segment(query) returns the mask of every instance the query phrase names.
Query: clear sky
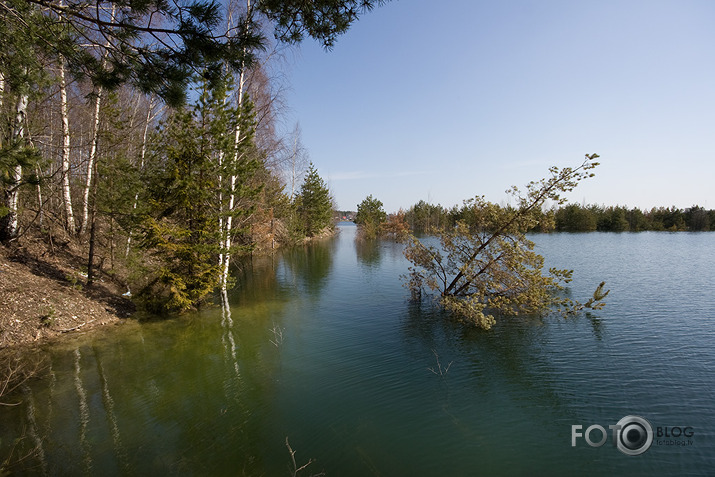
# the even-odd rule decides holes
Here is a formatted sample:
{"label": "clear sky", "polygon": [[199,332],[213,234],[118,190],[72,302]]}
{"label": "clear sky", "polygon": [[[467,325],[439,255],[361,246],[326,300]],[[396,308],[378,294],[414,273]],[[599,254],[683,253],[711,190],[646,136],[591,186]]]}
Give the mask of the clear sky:
{"label": "clear sky", "polygon": [[343,210],[353,210],[369,193],[382,200],[388,213],[423,199],[449,207],[478,194],[498,203],[507,201],[506,188],[546,176],[549,166],[578,166],[587,152],[601,155],[595,177],[581,184],[569,197],[575,202],[648,208],[662,206],[715,208],[715,1],[600,0],[596,1],[509,0],[395,0],[363,16],[329,53],[312,40],[303,42],[289,71],[288,122],[300,121],[303,144]]}

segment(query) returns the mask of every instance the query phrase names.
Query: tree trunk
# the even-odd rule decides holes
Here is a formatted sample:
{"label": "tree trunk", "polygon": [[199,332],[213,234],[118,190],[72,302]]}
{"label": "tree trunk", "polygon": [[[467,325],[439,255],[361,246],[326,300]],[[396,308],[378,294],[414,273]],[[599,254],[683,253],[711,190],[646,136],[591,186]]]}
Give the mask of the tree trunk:
{"label": "tree trunk", "polygon": [[[11,171],[9,184],[5,187],[4,196],[5,202],[8,209],[7,215],[1,219],[0,230],[0,240],[10,240],[17,237],[19,230],[19,218],[18,214],[19,190],[22,178],[22,165],[18,163]],[[29,99],[27,93],[21,93],[17,103],[15,119],[12,134],[12,139],[13,143],[19,143],[24,141],[26,125],[26,113]]]}
{"label": "tree trunk", "polygon": [[76,233],[76,226],[72,207],[70,183],[70,142],[69,119],[65,72],[65,66],[64,57],[60,54],[59,59],[60,87],[61,107],[62,135],[63,139],[61,156],[62,156],[61,170],[62,174],[62,187],[65,212],[66,227],[70,234]]}
{"label": "tree trunk", "polygon": [[[233,174],[230,178],[230,191],[228,209],[228,215],[226,219],[223,248],[224,252],[222,259],[222,263],[223,267],[220,280],[222,290],[227,289],[230,260],[230,248],[232,244],[232,239],[231,235],[232,227],[232,213],[235,207],[235,190],[237,177]],[[240,123],[240,111],[239,114],[239,121],[236,127],[234,141],[234,146],[235,150],[234,154],[233,161],[238,161],[238,147],[242,133]],[[238,107],[241,108],[244,94],[245,76],[244,69],[242,68],[239,78],[238,103]]]}
{"label": "tree trunk", "polygon": [[[2,71],[0,71],[0,111],[2,111],[3,101],[4,97],[5,83],[5,77]],[[0,146],[2,146],[1,142]]]}
{"label": "tree trunk", "polygon": [[[92,190],[92,208],[90,222],[90,227],[89,250],[88,255],[87,278],[87,287],[92,287],[94,280],[94,261],[96,237],[96,218],[97,206],[96,202],[97,188],[97,179],[95,179]],[[95,169],[95,176],[97,172]]]}
{"label": "tree trunk", "polygon": [[[154,101],[154,95],[150,99],[143,134],[142,144],[140,152],[140,171],[143,171],[145,164],[145,158],[146,152],[148,131],[150,122],[152,120],[152,116]],[[130,249],[132,238],[131,230],[128,236],[125,253],[125,257],[129,256]],[[136,192],[132,208],[135,211],[138,205],[139,194]]]}
{"label": "tree trunk", "polygon": [[88,258],[87,277],[87,281],[86,283],[87,287],[92,287],[94,280],[94,256],[95,252],[96,232],[96,223],[95,210],[93,210],[91,214],[91,218],[89,246]]}
{"label": "tree trunk", "polygon": [[100,112],[102,93],[102,89],[99,87],[95,101],[95,108],[93,120],[94,128],[93,135],[87,167],[87,175],[83,192],[82,202],[83,212],[79,233],[84,234],[87,228],[89,217],[89,198],[92,181],[94,167],[97,153],[99,137]]}
{"label": "tree trunk", "polygon": [[[237,177],[233,175],[229,179],[230,186],[228,211],[222,235],[222,251],[219,258],[219,262],[222,268],[221,272],[220,281],[221,290],[227,290],[230,260],[230,248],[232,244],[232,239],[231,235],[232,227],[232,213],[235,206],[235,189]],[[239,120],[236,127],[234,141],[234,153],[233,162],[238,161],[238,147],[242,133],[240,122],[241,109],[243,101],[245,82],[245,64],[242,64],[238,85],[238,96]],[[246,0],[246,25],[250,25],[252,9],[251,0]]]}
{"label": "tree trunk", "polygon": [[[89,214],[89,199],[90,189],[92,182],[92,176],[95,165],[99,139],[100,111],[103,89],[100,87],[97,92],[95,103],[95,107],[93,123],[94,123],[93,137],[91,145],[89,159],[87,167],[87,175],[83,195],[82,205],[83,207],[83,215],[79,233],[82,234],[86,232],[87,225]],[[106,67],[106,59],[108,50],[111,45],[107,39],[102,58],[102,67]],[[110,18],[114,21],[116,8],[116,4],[113,3]]]}
{"label": "tree trunk", "polygon": [[[42,189],[40,180],[38,180],[36,184],[36,188],[38,204],[38,208],[39,224],[41,228],[44,228],[44,204],[43,200]],[[38,179],[42,177],[42,172],[40,166],[36,164],[36,171]]]}

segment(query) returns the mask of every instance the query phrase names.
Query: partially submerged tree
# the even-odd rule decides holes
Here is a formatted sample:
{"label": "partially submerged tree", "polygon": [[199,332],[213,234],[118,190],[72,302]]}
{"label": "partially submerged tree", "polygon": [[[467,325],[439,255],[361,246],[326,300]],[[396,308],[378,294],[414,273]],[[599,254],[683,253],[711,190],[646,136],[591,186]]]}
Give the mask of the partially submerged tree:
{"label": "partially submerged tree", "polygon": [[383,237],[392,239],[399,242],[404,241],[409,235],[410,229],[406,219],[406,213],[401,209],[396,213],[387,215],[387,221],[381,225],[381,229],[380,232]]}
{"label": "partially submerged tree", "polygon": [[533,251],[534,243],[527,239],[525,233],[535,227],[542,216],[542,207],[548,199],[562,205],[565,201],[561,194],[572,190],[581,180],[593,176],[592,169],[597,166],[598,154],[590,154],[578,168],[550,168],[551,177],[527,184],[524,194],[515,187],[507,191],[517,199],[516,207],[501,207],[478,197],[465,202],[471,213],[470,225],[463,221],[450,228],[433,229],[440,242],[439,246],[428,245],[411,235],[404,254],[412,264],[406,280],[414,298],[419,298],[425,288],[439,293],[438,302],[460,320],[483,329],[488,329],[496,323],[495,315],[540,314],[559,307],[571,311],[587,308],[597,309],[603,306],[602,300],[609,292],[603,292],[603,282],[598,288],[591,299],[582,304],[557,294],[571,279],[572,271],[551,268],[547,274],[543,274],[544,258]]}
{"label": "partially submerged tree", "polygon": [[361,236],[366,239],[375,239],[379,235],[381,227],[387,220],[387,215],[384,210],[382,202],[369,194],[357,207],[357,214],[354,221],[358,225]]}

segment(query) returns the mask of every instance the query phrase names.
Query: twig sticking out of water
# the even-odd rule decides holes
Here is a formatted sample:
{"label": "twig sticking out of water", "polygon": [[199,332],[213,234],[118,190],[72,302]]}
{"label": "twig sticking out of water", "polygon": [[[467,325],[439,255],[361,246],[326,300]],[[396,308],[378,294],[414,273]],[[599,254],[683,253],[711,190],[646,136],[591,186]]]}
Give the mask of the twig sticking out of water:
{"label": "twig sticking out of water", "polygon": [[440,376],[440,377],[444,378],[452,365],[453,361],[450,362],[447,366],[443,368],[440,362],[438,354],[435,349],[432,349],[434,356],[435,354],[437,365],[437,370],[433,367],[426,368],[436,375]]}
{"label": "twig sticking out of water", "polygon": [[274,344],[277,348],[283,341],[283,329],[274,323],[272,328],[271,331],[273,334],[274,338],[269,341]]}
{"label": "twig sticking out of water", "polygon": [[[0,356],[0,407],[5,406],[11,407],[19,405],[23,401],[13,402],[7,402],[3,400],[3,396],[13,393],[33,377],[38,375],[46,366],[43,358],[35,359],[24,358],[19,353],[9,352]],[[0,475],[3,475],[0,471]]]}
{"label": "twig sticking out of water", "polygon": [[[308,466],[314,462],[312,458],[308,460],[308,462],[298,468],[295,457],[296,451],[292,449],[290,445],[287,436],[286,438],[286,445],[289,451],[291,458],[292,463],[291,476],[293,477],[297,477],[299,472],[305,470]],[[318,474],[312,474],[312,477],[324,476],[326,473],[322,472]]]}

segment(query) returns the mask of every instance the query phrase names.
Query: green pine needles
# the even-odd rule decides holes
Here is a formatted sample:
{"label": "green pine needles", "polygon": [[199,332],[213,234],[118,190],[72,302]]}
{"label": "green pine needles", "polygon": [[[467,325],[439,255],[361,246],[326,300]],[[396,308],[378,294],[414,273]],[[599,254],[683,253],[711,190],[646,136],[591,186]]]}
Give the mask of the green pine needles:
{"label": "green pine needles", "polygon": [[[239,218],[250,215],[254,210],[251,201],[261,190],[250,181],[259,167],[252,140],[252,133],[255,127],[250,101],[246,99],[240,108],[230,107],[226,98],[231,85],[230,80],[211,90],[205,83],[200,99],[195,107],[175,110],[167,120],[154,147],[141,227],[143,248],[151,253],[158,266],[153,279],[140,295],[153,311],[181,311],[200,306],[218,286],[221,278],[220,256],[226,253],[226,234],[236,235],[242,231],[240,225],[227,231],[225,225],[229,216],[234,219],[233,224],[241,224]],[[235,141],[237,127],[242,132],[239,141]],[[245,251],[243,247],[232,246],[234,252]]]}
{"label": "green pine needles", "polygon": [[297,198],[296,199],[298,212],[302,220],[304,230],[304,234],[308,237],[312,237],[319,234],[325,229],[332,226],[332,220],[333,202],[328,188],[325,182],[319,175],[317,170],[311,162]]}
{"label": "green pine needles", "polygon": [[387,222],[387,215],[383,207],[383,203],[369,194],[357,207],[357,213],[355,219],[355,223],[359,226],[360,236],[365,239],[373,239],[377,238],[381,231],[381,227]]}

